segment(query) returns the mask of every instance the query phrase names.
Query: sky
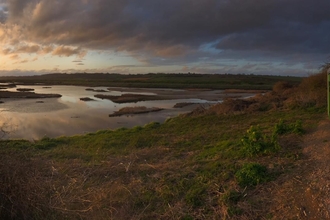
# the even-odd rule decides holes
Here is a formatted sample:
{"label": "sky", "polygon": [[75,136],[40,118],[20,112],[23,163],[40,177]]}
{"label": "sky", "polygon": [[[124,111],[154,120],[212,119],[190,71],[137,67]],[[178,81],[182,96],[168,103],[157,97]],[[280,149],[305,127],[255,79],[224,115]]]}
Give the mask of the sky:
{"label": "sky", "polygon": [[330,0],[313,1],[309,0],[0,0],[0,75],[29,75],[59,72],[67,73],[80,72],[94,73],[94,72],[131,74],[148,73],[197,73],[285,75],[306,76],[317,72],[322,64],[329,62],[330,48]]}

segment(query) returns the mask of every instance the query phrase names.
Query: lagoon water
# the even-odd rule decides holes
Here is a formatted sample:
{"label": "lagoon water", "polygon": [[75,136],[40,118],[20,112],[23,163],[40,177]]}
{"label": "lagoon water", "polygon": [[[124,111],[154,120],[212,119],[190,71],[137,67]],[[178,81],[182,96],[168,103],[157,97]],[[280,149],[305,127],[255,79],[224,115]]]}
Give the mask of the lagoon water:
{"label": "lagoon water", "polygon": [[[179,99],[155,101],[148,101],[133,103],[118,104],[111,101],[98,99],[94,97],[95,94],[118,95],[129,92],[112,91],[106,92],[85,91],[87,87],[71,86],[52,86],[48,89],[43,86],[17,86],[16,88],[6,89],[9,91],[16,91],[17,88],[34,88],[36,93],[52,93],[61,94],[62,98],[30,99],[1,99],[5,102],[0,105],[0,126],[10,132],[4,138],[8,138],[13,139],[22,138],[30,140],[37,139],[44,137],[56,137],[64,135],[68,136],[93,132],[103,129],[114,129],[122,127],[132,127],[138,125],[143,125],[152,121],[159,122],[164,122],[167,118],[176,116],[190,111],[197,107],[197,105],[193,105],[182,108],[172,108],[176,103],[185,102],[189,102],[198,103],[204,105],[209,105],[209,101],[201,99]],[[164,108],[163,111],[131,116],[109,117],[111,113],[127,106],[140,106]],[[143,92],[131,92],[134,93],[150,95],[154,94],[152,90],[144,89]],[[89,97],[96,100],[86,102],[79,100],[83,97]],[[93,89],[99,89],[108,90],[104,86]]]}

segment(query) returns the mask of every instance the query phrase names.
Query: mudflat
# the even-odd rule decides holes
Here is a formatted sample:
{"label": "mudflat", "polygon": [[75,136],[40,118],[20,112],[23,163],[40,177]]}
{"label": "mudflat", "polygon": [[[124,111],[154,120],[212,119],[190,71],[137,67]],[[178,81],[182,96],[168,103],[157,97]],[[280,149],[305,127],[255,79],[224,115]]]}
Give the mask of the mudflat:
{"label": "mudflat", "polygon": [[0,98],[59,98],[63,95],[57,94],[39,94],[32,92],[16,92],[4,91],[0,91]]}
{"label": "mudflat", "polygon": [[[118,103],[133,102],[151,100],[159,100],[182,99],[203,99],[209,101],[217,101],[222,100],[228,98],[241,98],[251,96],[257,93],[262,93],[266,91],[262,90],[241,90],[234,93],[229,92],[224,90],[197,90],[199,89],[191,90],[165,89],[160,89],[138,88],[123,88],[111,87],[107,89],[111,91],[127,92],[128,93],[121,96],[95,95],[95,97],[102,98],[106,98]],[[146,93],[146,95],[141,95],[142,93]],[[140,93],[140,94],[133,94],[135,93]]]}
{"label": "mudflat", "polygon": [[127,107],[123,108],[118,111],[114,112],[114,113],[109,115],[109,117],[115,117],[125,115],[127,115],[142,114],[151,112],[155,112],[163,110],[162,108],[152,107],[153,108],[148,108],[144,106],[139,106],[135,107]]}

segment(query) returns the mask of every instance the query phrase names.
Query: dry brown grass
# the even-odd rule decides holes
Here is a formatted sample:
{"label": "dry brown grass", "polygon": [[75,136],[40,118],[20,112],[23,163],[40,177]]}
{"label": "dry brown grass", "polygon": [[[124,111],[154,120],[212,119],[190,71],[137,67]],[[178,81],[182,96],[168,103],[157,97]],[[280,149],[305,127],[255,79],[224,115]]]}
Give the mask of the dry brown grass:
{"label": "dry brown grass", "polygon": [[[170,153],[168,148],[160,147],[158,148],[143,149],[137,152],[132,152],[128,155],[112,157],[95,165],[87,165],[82,161],[78,159],[63,161],[54,161],[47,158],[29,155],[27,159],[24,154],[2,156],[0,163],[0,219],[7,219],[123,219],[173,219],[179,219],[188,209],[183,201],[179,199],[176,204],[166,204],[166,198],[178,197],[177,192],[171,191],[167,188],[164,174],[169,178],[177,179],[181,174],[176,171],[181,165],[181,158],[173,160],[171,155],[164,155]],[[150,194],[150,200],[146,199],[144,193],[151,190],[159,196],[156,201]],[[159,215],[161,208],[163,213]]]}
{"label": "dry brown grass", "polygon": [[307,78],[305,78],[299,86],[294,94],[292,94],[292,98],[295,103],[303,107],[310,106],[315,106],[319,107],[326,106],[327,100],[327,73],[324,69],[320,73],[313,75],[312,75]]}
{"label": "dry brown grass", "polygon": [[239,114],[263,111],[268,111],[282,109],[302,108],[309,107],[322,107],[326,106],[327,100],[327,95],[326,90],[327,86],[326,71],[323,70],[319,73],[305,78],[299,86],[283,81],[276,83],[273,87],[272,91],[261,94],[260,93],[251,98],[245,99],[226,99],[221,103],[213,106],[207,111],[202,112],[204,113],[229,114]]}

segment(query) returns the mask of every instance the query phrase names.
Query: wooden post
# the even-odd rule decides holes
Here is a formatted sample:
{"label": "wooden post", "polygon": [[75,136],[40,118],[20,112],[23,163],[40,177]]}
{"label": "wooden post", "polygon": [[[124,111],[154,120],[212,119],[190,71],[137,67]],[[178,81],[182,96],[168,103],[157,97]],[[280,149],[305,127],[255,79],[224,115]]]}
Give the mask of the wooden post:
{"label": "wooden post", "polygon": [[327,95],[328,109],[328,116],[330,119],[330,87],[329,89],[330,85],[330,74],[328,69],[327,74]]}

